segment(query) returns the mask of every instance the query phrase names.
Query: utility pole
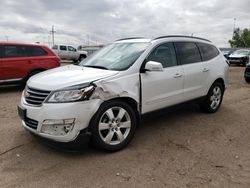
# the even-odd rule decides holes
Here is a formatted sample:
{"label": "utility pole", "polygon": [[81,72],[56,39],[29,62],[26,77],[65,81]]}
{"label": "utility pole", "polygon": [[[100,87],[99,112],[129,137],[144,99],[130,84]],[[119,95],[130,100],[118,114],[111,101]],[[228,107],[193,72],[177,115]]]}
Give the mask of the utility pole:
{"label": "utility pole", "polygon": [[50,33],[52,36],[52,46],[54,46],[54,35],[56,32],[53,25],[52,26],[52,31],[51,29]]}
{"label": "utility pole", "polygon": [[90,41],[90,37],[88,33],[87,38],[87,44],[89,47]]}
{"label": "utility pole", "polygon": [[7,43],[9,39],[9,36],[5,36]]}
{"label": "utility pole", "polygon": [[236,28],[236,18],[234,18],[234,24],[233,31],[233,35],[234,37],[234,33]]}

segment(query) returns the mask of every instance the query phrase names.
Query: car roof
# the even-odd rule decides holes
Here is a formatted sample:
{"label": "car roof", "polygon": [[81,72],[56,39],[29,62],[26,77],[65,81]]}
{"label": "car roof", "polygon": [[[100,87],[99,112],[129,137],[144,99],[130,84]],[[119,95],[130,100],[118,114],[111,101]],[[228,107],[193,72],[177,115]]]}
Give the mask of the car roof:
{"label": "car roof", "polygon": [[211,41],[203,38],[190,36],[174,35],[170,35],[166,36],[163,36],[152,39],[151,39],[140,37],[126,38],[120,39],[114,42],[118,43],[135,42],[153,42],[161,40],[168,41],[184,41],[182,40],[189,41],[193,41],[200,42],[211,43]]}
{"label": "car roof", "polygon": [[142,42],[146,42],[146,43],[151,41],[151,39],[143,38],[127,38],[123,39],[120,39],[114,42],[117,43],[122,43],[133,42],[131,43],[136,42],[134,43],[139,42],[137,43]]}
{"label": "car roof", "polygon": [[18,42],[14,42],[10,41],[12,42],[4,41],[0,41],[0,45],[17,45],[32,46],[46,46],[41,44],[35,43],[30,43]]}

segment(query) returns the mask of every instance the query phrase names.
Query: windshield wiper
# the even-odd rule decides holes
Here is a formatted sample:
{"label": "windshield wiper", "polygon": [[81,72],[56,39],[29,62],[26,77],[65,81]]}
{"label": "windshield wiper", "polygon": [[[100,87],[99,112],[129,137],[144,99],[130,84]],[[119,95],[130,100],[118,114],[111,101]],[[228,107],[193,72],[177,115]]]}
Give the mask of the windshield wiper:
{"label": "windshield wiper", "polygon": [[108,68],[104,67],[105,66],[93,65],[82,65],[85,67],[95,68],[108,70]]}

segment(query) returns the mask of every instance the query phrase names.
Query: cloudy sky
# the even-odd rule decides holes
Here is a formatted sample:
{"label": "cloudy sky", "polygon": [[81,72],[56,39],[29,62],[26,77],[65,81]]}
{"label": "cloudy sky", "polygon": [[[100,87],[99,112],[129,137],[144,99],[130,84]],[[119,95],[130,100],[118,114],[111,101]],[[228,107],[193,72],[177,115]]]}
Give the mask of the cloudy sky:
{"label": "cloudy sky", "polygon": [[250,28],[250,0],[31,0],[1,0],[0,11],[0,41],[7,40],[11,41],[34,42],[38,41],[47,45],[51,44],[51,38],[50,31],[53,24],[56,30],[55,37],[55,43],[63,43],[76,45],[90,43],[107,43],[119,38],[136,36],[151,37],[149,38],[165,35],[192,35],[206,38],[211,40],[220,47],[224,47],[229,46],[227,42],[232,36],[234,24],[234,18],[236,18],[236,27],[245,28]]}

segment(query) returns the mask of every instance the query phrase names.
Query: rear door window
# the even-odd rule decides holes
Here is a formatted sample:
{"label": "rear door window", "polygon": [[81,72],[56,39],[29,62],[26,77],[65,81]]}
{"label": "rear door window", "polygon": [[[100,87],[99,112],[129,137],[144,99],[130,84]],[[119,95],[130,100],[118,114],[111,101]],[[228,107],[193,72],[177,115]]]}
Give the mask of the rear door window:
{"label": "rear door window", "polygon": [[216,47],[209,44],[201,43],[197,43],[198,46],[200,50],[203,61],[207,61],[214,58],[215,57],[219,55],[219,52]]}
{"label": "rear door window", "polygon": [[67,51],[67,47],[65,46],[60,46],[60,50],[65,51]]}
{"label": "rear door window", "polygon": [[181,64],[185,65],[186,64],[197,63],[202,61],[201,58],[199,50],[195,43],[191,42],[176,42],[175,44],[178,55],[179,60]]}
{"label": "rear door window", "polygon": [[34,46],[29,46],[27,47],[28,51],[28,56],[46,56],[47,54],[47,52],[40,47]]}

